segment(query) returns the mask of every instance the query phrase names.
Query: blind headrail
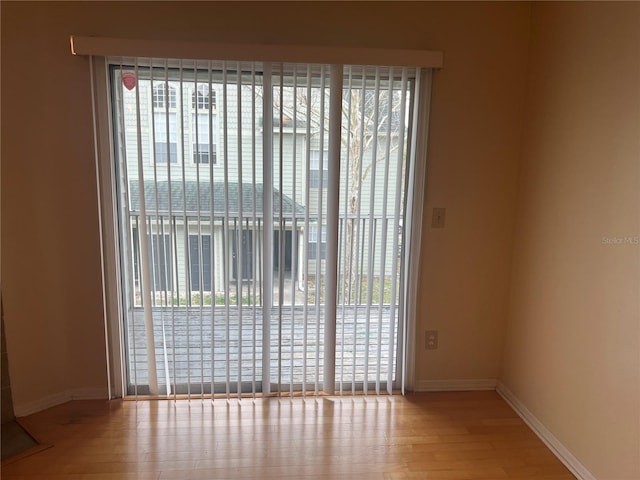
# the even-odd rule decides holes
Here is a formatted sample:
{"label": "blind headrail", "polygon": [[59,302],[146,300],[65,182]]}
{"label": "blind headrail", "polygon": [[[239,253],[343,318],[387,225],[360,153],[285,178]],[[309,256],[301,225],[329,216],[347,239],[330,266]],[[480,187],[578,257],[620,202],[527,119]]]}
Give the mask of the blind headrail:
{"label": "blind headrail", "polygon": [[186,59],[302,63],[343,64],[391,66],[402,66],[426,68],[441,68],[443,64],[443,51],[437,51],[406,49],[390,49],[299,45],[226,44],[219,43],[138,39],[130,39],[71,35],[70,41],[72,55],[81,55]]}

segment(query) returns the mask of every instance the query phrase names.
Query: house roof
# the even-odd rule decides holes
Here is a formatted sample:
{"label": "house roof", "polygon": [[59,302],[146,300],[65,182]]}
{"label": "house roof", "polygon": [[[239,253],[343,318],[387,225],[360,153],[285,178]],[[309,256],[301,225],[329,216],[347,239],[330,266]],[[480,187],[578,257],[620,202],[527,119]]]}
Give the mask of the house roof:
{"label": "house roof", "polygon": [[[183,182],[179,180],[171,182],[171,209],[173,214],[179,214],[185,210],[185,202],[187,214],[196,214],[199,206],[199,212],[209,214],[211,206],[211,184],[207,182],[202,182],[190,181]],[[213,182],[213,206],[214,214],[222,216],[226,214],[233,217],[237,217],[239,212],[240,184],[236,183],[227,183],[226,194],[229,203],[225,203],[225,184]],[[157,210],[162,213],[167,213],[169,209],[169,181],[145,181],[145,203],[146,211],[150,214]],[[263,213],[263,184],[254,185],[242,183],[242,204],[243,216],[249,216],[253,215],[254,190],[256,205],[255,214],[261,217]],[[283,214],[304,214],[304,207],[274,188],[273,193],[273,210],[275,214],[280,214],[280,201],[282,198]],[[132,211],[140,211],[139,183],[136,179],[129,181],[129,194]],[[158,200],[158,205],[156,208],[156,193]],[[198,192],[200,201],[198,206]]]}

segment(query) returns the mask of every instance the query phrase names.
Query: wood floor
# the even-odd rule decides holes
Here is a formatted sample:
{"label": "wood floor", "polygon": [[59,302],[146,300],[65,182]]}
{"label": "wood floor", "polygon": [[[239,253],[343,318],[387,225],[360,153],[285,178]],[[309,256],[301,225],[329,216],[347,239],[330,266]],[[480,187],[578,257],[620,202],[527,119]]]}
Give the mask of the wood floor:
{"label": "wood floor", "polygon": [[388,397],[333,397],[228,401],[224,400],[134,401],[74,401],[25,418],[23,422],[39,441],[53,444],[52,448],[4,467],[2,479],[202,479],[279,478],[441,479],[445,480],[486,479],[570,480],[575,478],[568,471],[495,392],[450,392]]}

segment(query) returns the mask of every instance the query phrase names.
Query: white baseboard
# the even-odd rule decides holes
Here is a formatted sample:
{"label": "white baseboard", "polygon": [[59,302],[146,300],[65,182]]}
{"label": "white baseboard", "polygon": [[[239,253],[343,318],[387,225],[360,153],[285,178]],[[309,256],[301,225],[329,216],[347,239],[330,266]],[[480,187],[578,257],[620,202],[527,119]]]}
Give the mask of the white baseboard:
{"label": "white baseboard", "polygon": [[596,480],[596,477],[559,441],[526,407],[502,382],[498,382],[496,389],[497,392],[513,409],[556,456],[579,480]]}
{"label": "white baseboard", "polygon": [[34,401],[21,404],[14,404],[14,413],[16,417],[24,417],[41,411],[67,402],[73,400],[84,400],[107,399],[107,394],[105,389],[87,388],[79,388],[60,392],[46,396]]}
{"label": "white baseboard", "polygon": [[419,380],[415,382],[415,387],[414,391],[419,392],[448,391],[466,391],[489,390],[496,390],[497,379],[459,379],[457,380]]}

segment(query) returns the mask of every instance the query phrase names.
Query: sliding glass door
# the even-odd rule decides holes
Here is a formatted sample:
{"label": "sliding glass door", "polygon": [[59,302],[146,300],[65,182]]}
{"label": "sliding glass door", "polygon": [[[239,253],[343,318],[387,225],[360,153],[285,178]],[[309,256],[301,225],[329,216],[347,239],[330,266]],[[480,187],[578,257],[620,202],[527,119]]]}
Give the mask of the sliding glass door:
{"label": "sliding glass door", "polygon": [[403,354],[405,235],[407,222],[406,198],[413,185],[407,173],[413,158],[410,150],[416,69],[344,66],[261,64],[234,62],[153,61],[140,60],[111,62],[110,72],[124,315],[127,385],[128,395],[242,395],[365,391],[390,392],[399,385]]}

